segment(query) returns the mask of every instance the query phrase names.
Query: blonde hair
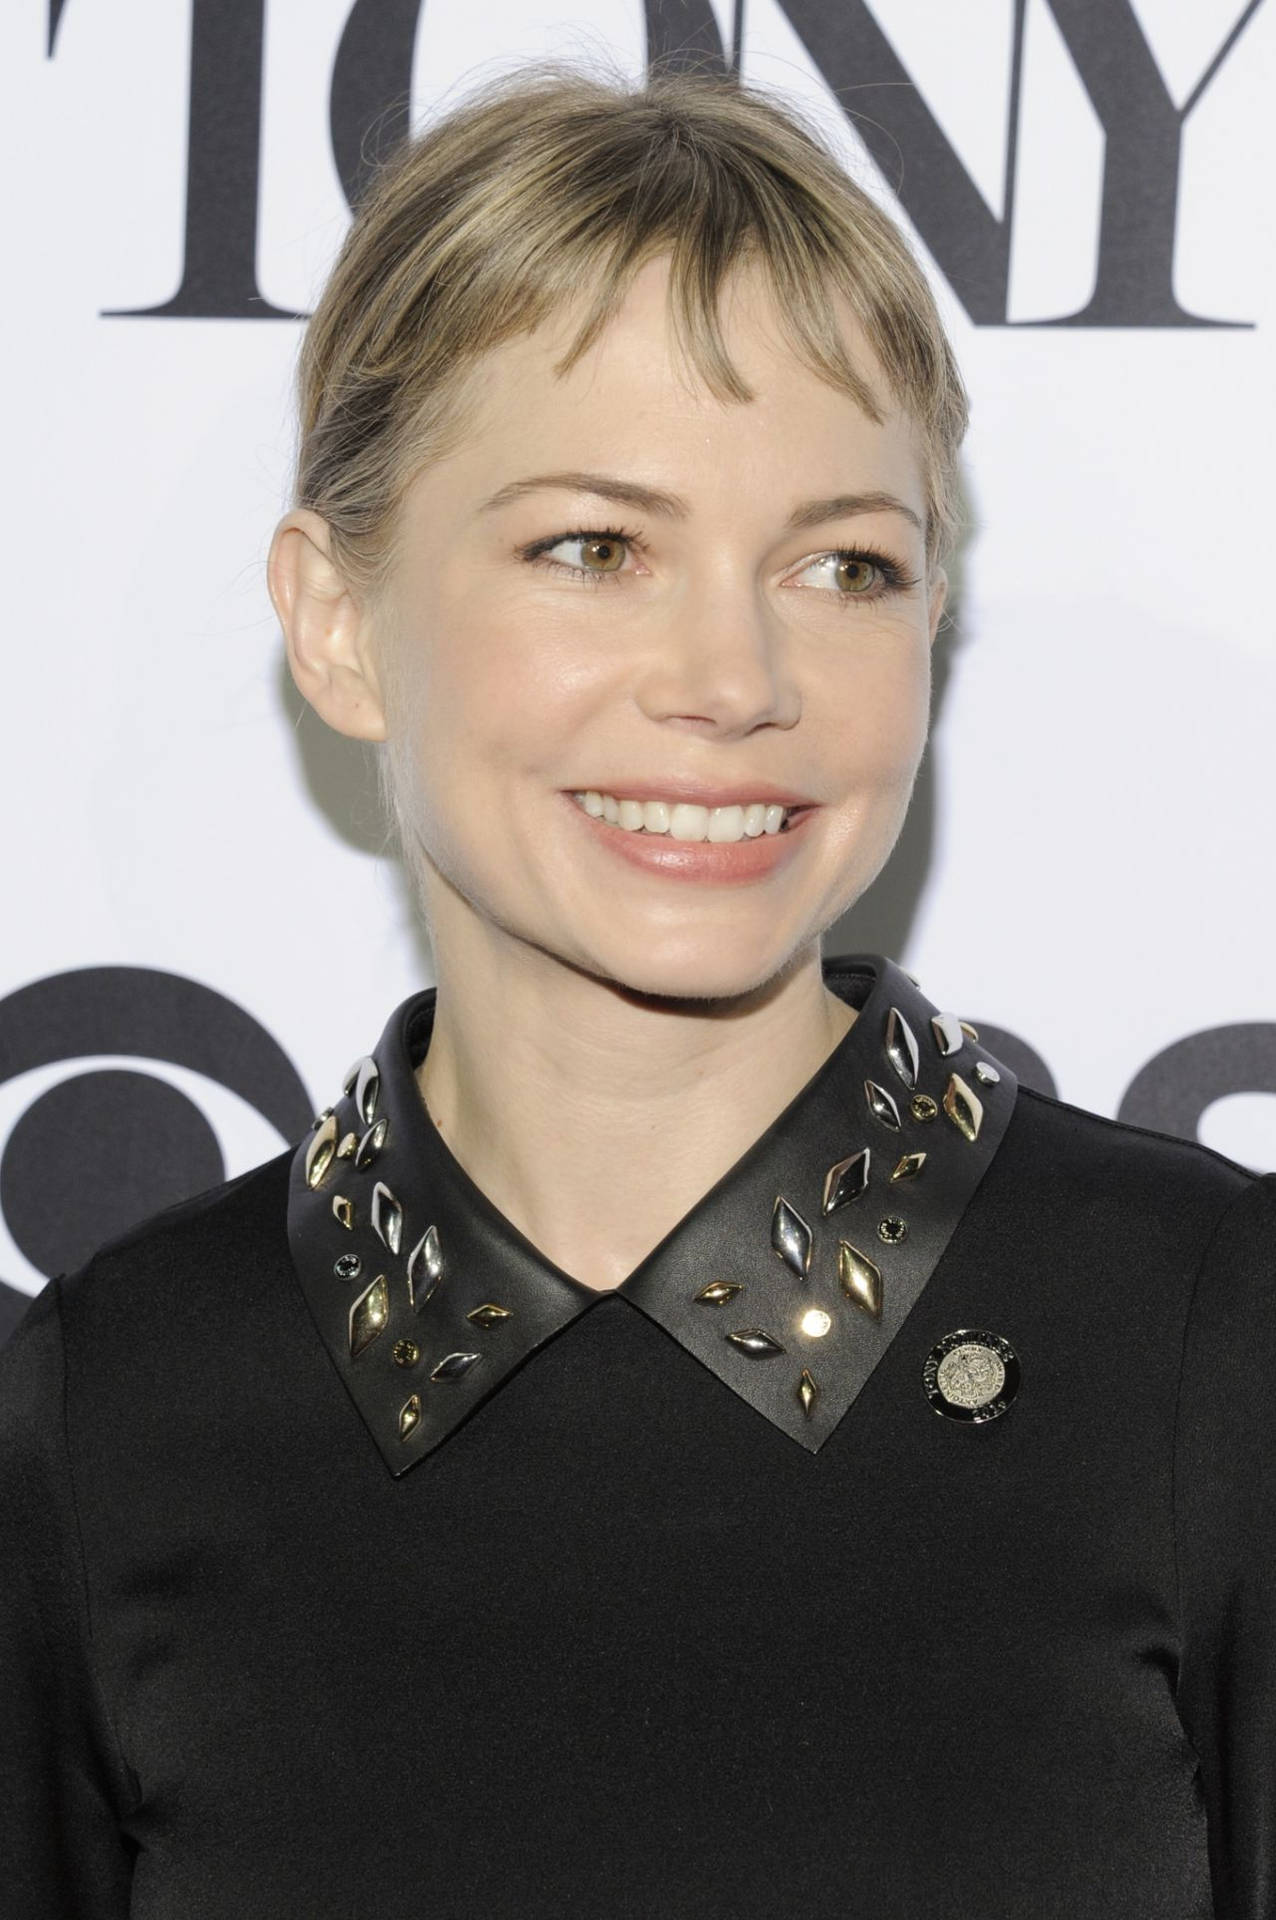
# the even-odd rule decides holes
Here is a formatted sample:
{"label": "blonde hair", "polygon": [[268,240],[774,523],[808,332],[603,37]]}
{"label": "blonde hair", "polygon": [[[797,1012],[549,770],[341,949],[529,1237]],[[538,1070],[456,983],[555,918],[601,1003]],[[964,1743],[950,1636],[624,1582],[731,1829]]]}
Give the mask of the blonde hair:
{"label": "blonde hair", "polygon": [[[955,543],[959,520],[958,453],[967,422],[967,397],[930,288],[898,227],[847,173],[813,125],[784,97],[719,72],[656,68],[643,81],[537,60],[480,84],[420,134],[405,140],[372,175],[303,339],[298,372],[299,436],[294,503],[320,513],[330,528],[333,558],[354,592],[373,600],[393,563],[398,504],[415,476],[463,442],[479,382],[466,379],[489,349],[532,328],[587,291],[593,300],[555,371],[566,374],[603,331],[639,268],[654,256],[670,255],[670,310],[677,340],[718,399],[746,401],[754,396],[726,354],[718,317],[718,292],[729,270],[747,258],[762,262],[793,349],[810,369],[880,420],[875,394],[847,356],[828,287],[846,296],[895,399],[920,430],[926,495],[927,563],[941,565]],[[412,864],[399,757],[393,737],[380,759],[382,789]]]}

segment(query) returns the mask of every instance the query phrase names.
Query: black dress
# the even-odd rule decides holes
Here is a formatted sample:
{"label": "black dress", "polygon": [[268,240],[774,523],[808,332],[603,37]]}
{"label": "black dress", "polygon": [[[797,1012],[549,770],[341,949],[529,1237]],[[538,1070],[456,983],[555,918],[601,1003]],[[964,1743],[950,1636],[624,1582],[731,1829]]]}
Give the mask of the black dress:
{"label": "black dress", "polygon": [[[595,1293],[548,1264],[473,1186],[430,1123],[412,1076],[430,1038],[433,990],[409,998],[305,1142],[247,1174],[151,1220],[44,1290],[0,1360],[0,1911],[10,1920],[503,1920],[507,1916],[722,1920],[1258,1920],[1276,1911],[1276,1184],[1203,1147],[1102,1119],[1029,1090],[887,959],[826,961],[826,980],[861,1016],[792,1104],[617,1291]],[[624,1209],[628,1179],[621,1140],[599,1208]]]}

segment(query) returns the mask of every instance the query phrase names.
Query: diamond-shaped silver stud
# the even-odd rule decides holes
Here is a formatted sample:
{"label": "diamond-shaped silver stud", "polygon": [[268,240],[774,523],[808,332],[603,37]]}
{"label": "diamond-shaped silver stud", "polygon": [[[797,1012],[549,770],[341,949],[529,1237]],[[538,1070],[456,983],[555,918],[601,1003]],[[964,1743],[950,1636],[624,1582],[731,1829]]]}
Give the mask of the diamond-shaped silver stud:
{"label": "diamond-shaped silver stud", "polygon": [[703,1287],[692,1297],[694,1302],[719,1307],[727,1303],[744,1289],[741,1283],[714,1281]]}
{"label": "diamond-shaped silver stud", "polygon": [[891,1007],[888,1014],[885,1032],[885,1051],[892,1066],[905,1086],[911,1091],[916,1087],[919,1068],[919,1053],[917,1041],[906,1019],[897,1008]]}
{"label": "diamond-shaped silver stud", "polygon": [[389,1121],[387,1116],[382,1116],[364,1134],[359,1141],[354,1158],[355,1166],[360,1169],[365,1168],[374,1161],[384,1146],[389,1130]]}
{"label": "diamond-shaped silver stud", "polygon": [[431,1381],[448,1383],[460,1380],[481,1357],[478,1352],[456,1351],[447,1355],[438,1363],[429,1376]]}
{"label": "diamond-shaped silver stud", "polygon": [[948,1012],[935,1013],[931,1020],[931,1025],[936,1045],[941,1056],[946,1057],[961,1050],[965,1039],[958,1016]]}
{"label": "diamond-shaped silver stud", "polygon": [[492,1302],[485,1302],[468,1312],[466,1316],[467,1320],[485,1328],[493,1327],[512,1317],[510,1310]]}
{"label": "diamond-shaped silver stud", "polygon": [[821,1211],[826,1216],[860,1195],[867,1187],[871,1160],[871,1148],[865,1147],[830,1167],[825,1176]]}
{"label": "diamond-shaped silver stud", "polygon": [[407,1264],[407,1276],[410,1304],[418,1311],[428,1300],[443,1276],[444,1264],[437,1228],[432,1224],[410,1252]]}
{"label": "diamond-shaped silver stud", "polygon": [[880,1122],[894,1130],[899,1130],[901,1126],[900,1116],[897,1105],[893,1097],[887,1090],[871,1079],[866,1079],[864,1085],[866,1100],[870,1111]]}
{"label": "diamond-shaped silver stud", "polygon": [[374,1058],[367,1055],[359,1065],[354,1092],[355,1105],[365,1127],[370,1126],[375,1116],[380,1087],[379,1069]]}
{"label": "diamond-shaped silver stud", "polygon": [[819,1388],[808,1368],[802,1368],[796,1392],[806,1417],[810,1417],[819,1394]]}
{"label": "diamond-shaped silver stud", "polygon": [[379,1180],[374,1187],[371,1205],[371,1225],[384,1244],[394,1255],[399,1252],[403,1220],[402,1207],[388,1186]]}
{"label": "diamond-shaped silver stud", "polygon": [[789,1203],[781,1196],[775,1200],[771,1228],[771,1244],[774,1251],[795,1274],[803,1278],[808,1271],[812,1242],[812,1235],[809,1226]]}
{"label": "diamond-shaped silver stud", "polygon": [[400,1440],[406,1440],[419,1423],[421,1416],[421,1405],[419,1395],[414,1392],[400,1410],[398,1422]]}

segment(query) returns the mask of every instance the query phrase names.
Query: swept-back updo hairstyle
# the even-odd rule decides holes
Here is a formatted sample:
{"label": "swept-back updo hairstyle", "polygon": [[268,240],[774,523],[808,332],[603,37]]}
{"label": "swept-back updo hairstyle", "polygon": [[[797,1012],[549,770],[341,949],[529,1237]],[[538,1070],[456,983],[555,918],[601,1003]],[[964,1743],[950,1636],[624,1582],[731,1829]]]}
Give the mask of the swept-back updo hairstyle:
{"label": "swept-back updo hairstyle", "polygon": [[[298,372],[299,433],[293,504],[315,510],[329,525],[333,557],[352,592],[373,604],[394,559],[399,504],[415,476],[462,444],[481,384],[476,371],[484,353],[584,297],[584,318],[555,370],[565,374],[605,329],[637,271],[653,256],[670,255],[670,315],[677,341],[717,399],[746,402],[754,396],[728,357],[718,321],[718,290],[733,266],[761,262],[795,355],[876,421],[882,416],[870,387],[845,353],[828,288],[847,298],[877,358],[893,399],[920,429],[926,496],[928,565],[943,564],[958,533],[958,453],[967,423],[967,397],[929,285],[898,227],[850,176],[801,110],[782,96],[722,73],[658,67],[642,80],[540,60],[479,83],[421,133],[404,139],[372,173],[302,342]],[[382,796],[418,882],[420,849],[411,830],[410,768],[395,716],[411,698],[389,657],[380,660],[391,735],[379,757]]]}

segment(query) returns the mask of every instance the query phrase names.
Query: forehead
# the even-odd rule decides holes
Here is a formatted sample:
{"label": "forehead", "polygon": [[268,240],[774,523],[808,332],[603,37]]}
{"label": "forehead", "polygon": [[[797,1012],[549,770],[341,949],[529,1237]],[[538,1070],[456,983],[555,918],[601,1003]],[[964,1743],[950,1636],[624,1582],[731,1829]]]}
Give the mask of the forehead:
{"label": "forehead", "polygon": [[567,467],[630,472],[643,481],[705,498],[771,497],[792,487],[807,494],[879,487],[924,508],[920,439],[911,419],[898,407],[850,302],[834,287],[829,292],[842,342],[853,367],[868,387],[880,418],[874,421],[848,392],[833,386],[802,359],[762,267],[753,262],[734,270],[723,286],[717,311],[727,358],[754,395],[745,401],[717,397],[679,339],[670,310],[669,261],[662,257],[644,263],[594,342],[566,372],[556,370],[592,306],[592,289],[584,290],[533,331],[501,343],[470,369],[470,419],[462,449],[448,465],[451,483],[494,490],[523,475]]}

